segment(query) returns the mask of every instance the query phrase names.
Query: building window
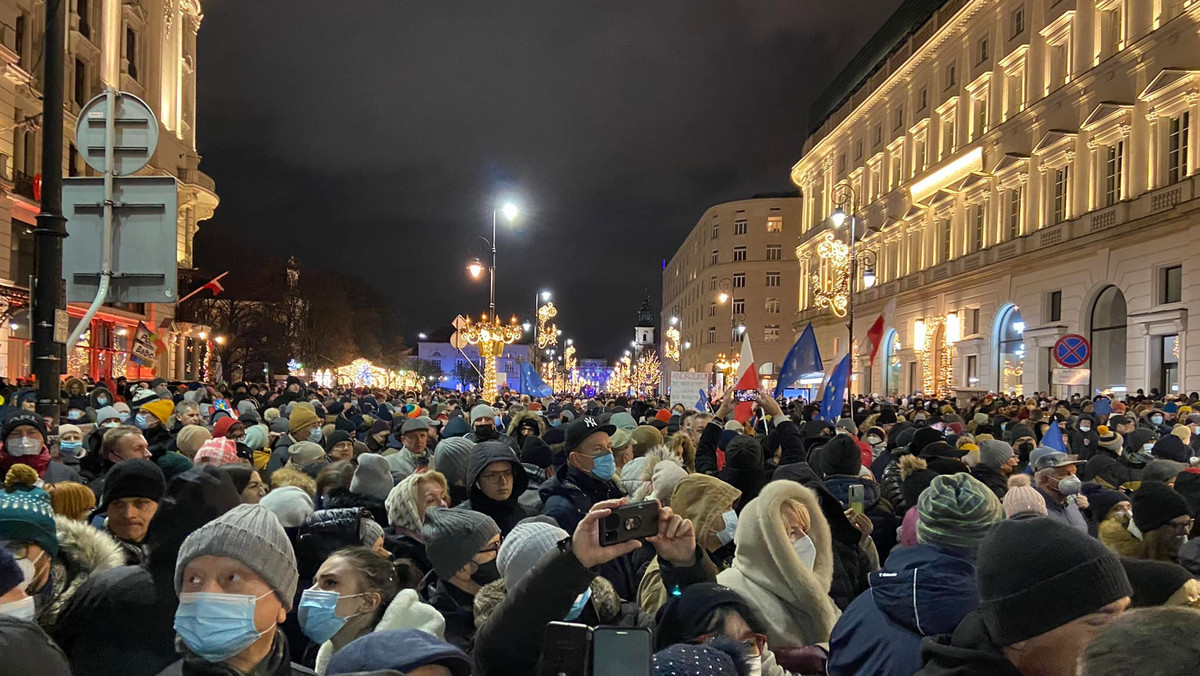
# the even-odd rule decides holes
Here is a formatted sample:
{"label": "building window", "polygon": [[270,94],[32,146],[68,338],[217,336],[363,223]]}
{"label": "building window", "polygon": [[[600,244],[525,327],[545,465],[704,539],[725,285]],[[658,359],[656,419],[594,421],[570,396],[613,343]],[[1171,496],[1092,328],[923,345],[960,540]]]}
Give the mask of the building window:
{"label": "building window", "polygon": [[941,254],[941,258],[940,262],[945,262],[951,260],[952,255],[951,236],[951,220],[948,218],[938,220],[938,227],[939,247]]}
{"label": "building window", "polygon": [[716,291],[717,287],[717,280],[716,276],[711,276],[709,282],[709,291],[711,292]]}
{"label": "building window", "polygon": [[940,157],[946,157],[953,153],[955,148],[955,113],[952,108],[951,114],[942,119],[941,128],[941,148]]}
{"label": "building window", "polygon": [[873,141],[873,147],[880,145],[882,142],[882,125],[877,123],[874,128]]}
{"label": "building window", "polygon": [[748,223],[746,219],[739,219],[735,221],[734,228],[734,235],[746,235],[748,230]]}
{"label": "building window", "polygon": [[863,141],[860,139],[855,142],[855,153],[854,158],[856,161],[862,159],[864,151],[863,145]]}
{"label": "building window", "polygon": [[925,170],[927,165],[926,138],[923,132],[922,134],[914,139],[913,161],[914,163],[914,175]]}
{"label": "building window", "polygon": [[780,335],[780,329],[779,325],[765,325],[764,330],[764,342],[778,342]]}
{"label": "building window", "polygon": [[928,93],[926,85],[922,85],[918,90],[917,99],[917,111],[919,112],[925,110],[928,105]]}
{"label": "building window", "polygon": [[1124,141],[1118,141],[1115,145],[1105,147],[1105,205],[1110,206],[1118,202],[1121,198],[1122,169]]}
{"label": "building window", "polygon": [[1009,305],[1000,314],[997,320],[999,324],[997,335],[998,373],[996,374],[999,391],[1020,394],[1022,390],[1022,376],[1025,365],[1024,360],[1026,349],[1023,340],[1025,325],[1019,307]]}
{"label": "building window", "polygon": [[893,112],[893,130],[898,130],[902,128],[904,124],[904,112],[902,107],[897,107]]}
{"label": "building window", "polygon": [[91,39],[90,21],[89,0],[77,0],[78,32],[86,38]]}
{"label": "building window", "polygon": [[988,60],[989,56],[989,50],[988,37],[984,36],[978,40],[976,48],[977,64],[981,64]]}
{"label": "building window", "polygon": [[1014,71],[1007,73],[1005,79],[1007,108],[1006,113],[1008,117],[1014,116],[1024,109],[1025,99],[1025,85],[1024,68],[1022,67]]}
{"label": "building window", "polygon": [[732,313],[735,315],[740,315],[745,314],[745,299],[735,298],[732,302]]}
{"label": "building window", "polygon": [[719,250],[714,249],[711,253],[710,263],[714,265],[719,263]]}
{"label": "building window", "polygon": [[966,358],[966,385],[971,388],[979,382],[978,374],[978,359],[976,355],[968,355]]}
{"label": "building window", "polygon": [[766,231],[769,233],[777,233],[782,232],[783,226],[783,216],[770,216],[767,218]]}
{"label": "building window", "polygon": [[81,106],[88,101],[88,95],[86,63],[79,59],[75,60],[73,79],[73,99],[75,103]]}
{"label": "building window", "polygon": [[1018,186],[1009,190],[1007,221],[1008,229],[1008,239],[1011,240],[1020,237],[1021,231],[1022,188]]}
{"label": "building window", "polygon": [[768,297],[765,301],[765,312],[768,314],[779,314],[781,306],[780,299],[776,297]]}
{"label": "building window", "polygon": [[746,285],[746,280],[745,273],[734,273],[732,276],[732,280],[733,288],[744,288]]}
{"label": "building window", "polygon": [[1121,47],[1123,30],[1121,4],[1117,3],[1113,8],[1106,11],[1098,11],[1099,27],[1099,47],[1097,60],[1105,58],[1117,52]]}
{"label": "building window", "polygon": [[782,254],[782,246],[778,244],[771,244],[766,246],[766,260],[781,260]]}
{"label": "building window", "polygon": [[707,344],[714,344],[716,337],[716,328],[712,326],[707,328]]}
{"label": "building window", "polygon": [[1181,301],[1182,276],[1182,267],[1179,265],[1162,268],[1162,282],[1161,303],[1177,303]]}
{"label": "building window", "polygon": [[890,155],[890,167],[888,179],[889,183],[889,189],[894,189],[899,186],[902,177],[903,155],[902,147],[898,147],[895,152]]}
{"label": "building window", "polygon": [[1052,176],[1052,184],[1051,223],[1061,223],[1067,218],[1068,212],[1069,184],[1069,167],[1065,165],[1054,170]]}
{"label": "building window", "polygon": [[18,58],[18,65],[24,69],[28,70],[24,57],[27,28],[27,17],[23,14],[19,14],[15,17],[14,36],[14,50],[17,54]]}
{"label": "building window", "polygon": [[137,33],[130,27],[126,25],[125,32],[125,47],[126,71],[132,79],[137,80],[138,76],[137,58],[138,54],[137,45]]}
{"label": "building window", "polygon": [[740,262],[746,260],[747,250],[747,246],[735,246],[733,249],[733,262]]}
{"label": "building window", "polygon": [[978,335],[980,332],[980,310],[977,308],[972,308],[967,311],[967,327],[968,331],[967,335]]}
{"label": "building window", "polygon": [[1024,7],[1019,7],[1010,12],[1010,39],[1021,35],[1024,31],[1025,27],[1024,20]]}
{"label": "building window", "polygon": [[1049,63],[1048,68],[1048,76],[1046,92],[1051,91],[1067,83],[1069,75],[1069,40],[1047,45]]}
{"label": "building window", "polygon": [[720,230],[719,223],[713,223],[711,229],[711,234],[710,238],[713,240],[719,239]]}
{"label": "building window", "polygon": [[716,317],[716,304],[710,302],[708,306],[708,317]]}
{"label": "building window", "polygon": [[843,153],[838,156],[838,172],[843,175],[846,171],[847,164],[846,155]]}
{"label": "building window", "polygon": [[946,66],[944,81],[945,81],[944,88],[947,90],[952,88],[957,85],[956,72],[956,63],[951,63]]}
{"label": "building window", "polygon": [[1048,315],[1049,321],[1061,321],[1061,313],[1062,293],[1060,289],[1059,291],[1051,291],[1048,297]]}
{"label": "building window", "polygon": [[971,138],[974,140],[982,136],[988,130],[988,99],[985,94],[979,97],[972,99],[972,104],[973,108]]}
{"label": "building window", "polygon": [[1179,116],[1170,118],[1168,122],[1168,136],[1167,159],[1168,183],[1175,183],[1188,175],[1188,140],[1190,120],[1190,112],[1184,112]]}
{"label": "building window", "polygon": [[985,205],[981,203],[972,206],[972,251],[978,251],[984,248],[986,223],[986,212]]}
{"label": "building window", "polygon": [[781,286],[781,272],[767,272],[765,276],[765,286],[770,287],[777,287]]}

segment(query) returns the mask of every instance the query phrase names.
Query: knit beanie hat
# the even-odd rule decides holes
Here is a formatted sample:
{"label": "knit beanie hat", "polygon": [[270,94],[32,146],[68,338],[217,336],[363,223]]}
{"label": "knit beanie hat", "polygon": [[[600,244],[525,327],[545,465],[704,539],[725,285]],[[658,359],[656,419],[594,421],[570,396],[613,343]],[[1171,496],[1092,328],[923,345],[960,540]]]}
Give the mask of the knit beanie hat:
{"label": "knit beanie hat", "polygon": [[615,452],[622,451],[631,445],[632,441],[632,433],[629,429],[619,428],[610,436],[610,448]]}
{"label": "knit beanie hat", "polygon": [[314,511],[313,498],[302,488],[295,486],[283,486],[272,490],[260,500],[259,504],[273,513],[284,527],[293,528],[300,527]]}
{"label": "knit beanie hat", "polygon": [[1133,522],[1142,533],[1147,534],[1167,524],[1174,519],[1183,516],[1192,516],[1190,506],[1184,497],[1164,484],[1144,481],[1134,493],[1131,500],[1133,511]]}
{"label": "knit beanie hat", "polygon": [[325,451],[319,444],[309,441],[299,441],[289,446],[288,451],[290,464],[297,468],[303,468],[313,463],[323,460],[326,456]]}
{"label": "knit beanie hat", "polygon": [[523,439],[520,456],[520,460],[525,463],[541,468],[550,467],[553,463],[553,454],[548,444],[543,440],[535,435],[528,435]]}
{"label": "knit beanie hat", "polygon": [[176,437],[177,446],[180,452],[190,457],[195,455],[203,444],[207,441],[212,438],[211,433],[204,427],[197,425],[186,425],[180,429]]}
{"label": "knit beanie hat", "polygon": [[426,542],[426,553],[438,577],[443,580],[448,580],[462,568],[494,537],[500,534],[500,530],[491,517],[478,512],[462,509],[431,508],[427,510],[422,528],[422,535]]}
{"label": "knit beanie hat", "polygon": [[1200,468],[1190,468],[1177,475],[1175,486],[1174,490],[1183,496],[1188,502],[1194,516],[1200,513]]}
{"label": "knit beanie hat", "polygon": [[1191,455],[1190,449],[1184,445],[1183,441],[1179,437],[1169,434],[1159,439],[1154,445],[1151,453],[1157,458],[1176,461],[1176,462],[1187,463]]}
{"label": "knit beanie hat", "polygon": [[282,416],[277,418],[269,424],[269,431],[278,434],[284,434],[289,432],[289,420]]}
{"label": "knit beanie hat", "polygon": [[[990,635],[999,646],[1007,646],[1040,635],[1098,610],[1110,603],[1132,595],[1132,590],[1118,557],[1093,537],[1051,518],[1022,518],[1002,521],[982,543],[976,563],[981,612]],[[1013,561],[1021,561],[1020,568],[1014,568]]]}
{"label": "knit beanie hat", "polygon": [[307,427],[313,424],[322,422],[314,410],[308,407],[295,406],[288,420],[288,432],[294,434]]}
{"label": "knit beanie hat", "polygon": [[923,427],[915,431],[912,441],[908,444],[909,452],[920,456],[923,449],[930,444],[939,441],[944,441],[944,435],[939,431],[930,427]]}
{"label": "knit beanie hat", "polygon": [[688,475],[686,470],[676,462],[669,460],[659,462],[653,469],[651,482],[653,499],[657,499],[662,506],[670,506],[672,495],[682,479]]}
{"label": "knit beanie hat", "polygon": [[476,421],[482,418],[492,419],[496,415],[495,410],[490,404],[478,404],[471,409],[470,416],[470,420],[467,421],[469,425],[473,426]]}
{"label": "knit beanie hat", "polygon": [[1187,468],[1187,465],[1173,460],[1156,459],[1147,463],[1143,469],[1140,478],[1142,484],[1150,482],[1165,484]]}
{"label": "knit beanie hat", "polygon": [[215,465],[229,464],[238,462],[235,442],[225,437],[214,437],[204,442],[193,458],[194,462],[198,464],[204,461],[209,461]]}
{"label": "knit beanie hat", "polygon": [[257,573],[275,593],[286,610],[291,610],[298,581],[297,563],[292,545],[279,521],[272,512],[262,505],[241,504],[200,528],[187,537],[180,548],[176,564],[174,582],[176,593],[180,592],[186,568],[191,561],[200,556],[213,556],[233,559]]}
{"label": "knit beanie hat", "polygon": [[942,475],[935,478],[927,489],[921,493],[917,503],[919,518],[917,526],[918,542],[957,548],[972,552],[977,551],[984,538],[1002,518],[1002,506],[994,491],[965,472],[952,475]]}
{"label": "knit beanie hat", "polygon": [[82,434],[81,430],[77,425],[63,423],[59,425],[57,429],[57,434],[61,437],[69,433]]}
{"label": "knit beanie hat", "polygon": [[105,478],[98,511],[104,514],[114,500],[126,498],[146,498],[156,503],[160,501],[166,489],[166,480],[163,472],[153,461],[142,458],[132,458],[118,462],[112,466]]}
{"label": "knit beanie hat", "polygon": [[1022,514],[1046,516],[1047,512],[1045,500],[1041,494],[1031,486],[1029,475],[1019,474],[1008,478],[1008,489],[1002,501],[1005,517],[1009,520]]}
{"label": "knit beanie hat", "polygon": [[842,475],[857,476],[862,466],[862,454],[853,437],[845,434],[837,434],[825,444],[819,455],[821,465],[815,469],[826,475]]}
{"label": "knit beanie hat", "polygon": [[1172,429],[1170,434],[1177,437],[1186,445],[1190,439],[1191,433],[1188,427],[1182,424],[1176,424]]}
{"label": "knit beanie hat", "polygon": [[243,443],[252,450],[259,451],[265,449],[269,438],[268,429],[265,425],[258,424],[247,426]]}
{"label": "knit beanie hat", "polygon": [[568,533],[556,525],[533,521],[517,524],[505,538],[497,555],[497,566],[507,589],[512,590],[518,581],[535,566],[546,553],[554,548],[557,543],[568,537]]}
{"label": "knit beanie hat", "polygon": [[384,528],[372,518],[363,517],[359,522],[359,535],[362,546],[369,547],[373,547],[380,537],[384,535]]}
{"label": "knit beanie hat", "polygon": [[387,459],[380,455],[368,453],[358,457],[358,465],[354,471],[350,486],[350,492],[359,495],[363,495],[383,500],[387,498],[394,485]]}
{"label": "knit beanie hat", "polygon": [[761,447],[757,439],[750,435],[738,435],[725,446],[726,467],[738,470],[746,470],[761,469],[763,465],[763,455]]}
{"label": "knit beanie hat", "polygon": [[1101,424],[1097,429],[1099,437],[1099,446],[1104,449],[1119,455],[1121,451],[1124,441],[1122,436],[1115,431],[1115,429]]}
{"label": "knit beanie hat", "polygon": [[114,419],[120,420],[120,415],[117,409],[113,406],[104,406],[96,411],[96,422],[101,423],[107,420]]}
{"label": "knit beanie hat", "polygon": [[231,427],[240,422],[229,416],[224,416],[214,424],[212,430],[213,437],[226,437]]}
{"label": "knit beanie hat", "polygon": [[462,437],[454,437],[441,440],[434,449],[433,467],[444,475],[449,485],[456,485],[465,486],[467,482],[469,464],[475,443]]}
{"label": "knit beanie hat", "polygon": [[152,415],[160,421],[163,426],[167,425],[168,421],[174,410],[174,405],[172,401],[168,399],[159,399],[143,404],[139,409]]}
{"label": "knit beanie hat", "polygon": [[633,446],[633,457],[641,457],[651,450],[660,447],[664,445],[663,434],[653,426],[643,425],[634,429],[631,433],[631,438]]}
{"label": "knit beanie hat", "polygon": [[59,544],[51,499],[42,489],[35,486],[38,477],[36,471],[27,465],[20,463],[13,465],[6,474],[4,487],[0,492],[0,540],[36,544],[50,556],[55,556],[59,549]]}
{"label": "knit beanie hat", "polygon": [[1014,450],[1010,444],[1004,441],[992,439],[980,442],[979,447],[979,465],[985,466],[998,471],[1014,454]]}
{"label": "knit beanie hat", "polygon": [[1098,523],[1104,520],[1115,505],[1121,502],[1130,500],[1130,498],[1123,493],[1116,490],[1103,489],[1094,492],[1087,496],[1089,504],[1089,509],[1095,522]]}
{"label": "knit beanie hat", "polygon": [[747,676],[749,669],[747,665],[747,656],[731,641],[720,640],[708,645],[695,645],[684,643],[674,644],[656,653],[653,657],[653,676]]}
{"label": "knit beanie hat", "polygon": [[45,488],[50,496],[53,510],[57,514],[75,520],[84,520],[97,505],[95,493],[88,487],[80,483],[68,481],[45,485]]}
{"label": "knit beanie hat", "polygon": [[23,573],[18,565],[14,556],[7,548],[0,547],[0,596],[3,596],[16,587],[24,582],[24,577]]}
{"label": "knit beanie hat", "polygon": [[1181,565],[1172,562],[1144,560],[1127,557],[1120,558],[1133,591],[1130,608],[1162,606],[1182,587],[1193,580],[1191,573]]}

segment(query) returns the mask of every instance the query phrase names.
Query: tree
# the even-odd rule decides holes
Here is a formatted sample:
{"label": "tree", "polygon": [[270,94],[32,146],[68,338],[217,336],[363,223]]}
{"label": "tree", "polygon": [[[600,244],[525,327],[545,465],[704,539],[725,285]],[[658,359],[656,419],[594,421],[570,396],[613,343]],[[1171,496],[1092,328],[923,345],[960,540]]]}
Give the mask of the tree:
{"label": "tree", "polygon": [[458,362],[452,372],[453,376],[461,383],[465,386],[473,386],[477,388],[480,386],[480,375],[472,365],[466,362]]}

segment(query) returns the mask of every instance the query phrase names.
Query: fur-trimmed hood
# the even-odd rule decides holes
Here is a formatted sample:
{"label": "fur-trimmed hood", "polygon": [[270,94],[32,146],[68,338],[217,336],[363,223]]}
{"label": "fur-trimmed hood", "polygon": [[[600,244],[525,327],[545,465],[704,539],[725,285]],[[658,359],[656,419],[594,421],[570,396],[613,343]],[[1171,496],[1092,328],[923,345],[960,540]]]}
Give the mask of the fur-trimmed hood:
{"label": "fur-trimmed hood", "polygon": [[[612,623],[620,616],[622,601],[609,581],[599,576],[593,579],[589,586],[592,594],[589,603],[602,624]],[[485,585],[477,592],[474,602],[474,622],[477,629],[483,626],[494,611],[506,597],[508,592],[503,579]]]}
{"label": "fur-trimmed hood", "polygon": [[96,529],[86,523],[61,516],[54,516],[60,548],[52,563],[53,596],[49,604],[39,610],[38,621],[48,632],[54,627],[61,611],[88,578],[96,574],[125,564],[125,555],[121,547],[107,532]]}
{"label": "fur-trimmed hood", "polygon": [[682,467],[684,463],[683,458],[673,452],[664,444],[650,449],[645,455],[632,459],[620,471],[620,483],[630,498],[630,502],[638,502],[647,499],[653,489],[652,483],[653,471],[660,461],[667,460],[674,462]]}
{"label": "fur-trimmed hood", "polygon": [[507,435],[519,440],[521,439],[518,430],[520,423],[527,420],[531,420],[535,422],[538,430],[537,435],[540,437],[544,435],[546,431],[546,424],[543,418],[533,411],[524,410],[516,413],[511,419],[506,428]]}

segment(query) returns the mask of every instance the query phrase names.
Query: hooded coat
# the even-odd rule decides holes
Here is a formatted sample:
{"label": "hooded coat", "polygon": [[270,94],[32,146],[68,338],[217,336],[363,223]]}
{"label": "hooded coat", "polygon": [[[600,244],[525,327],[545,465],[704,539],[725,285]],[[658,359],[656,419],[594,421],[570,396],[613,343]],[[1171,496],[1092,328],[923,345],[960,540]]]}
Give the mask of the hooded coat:
{"label": "hooded coat", "polygon": [[37,622],[50,634],[55,635],[60,614],[89,578],[104,571],[124,565],[125,561],[124,551],[107,532],[95,529],[83,522],[56,515],[55,520],[60,549],[53,559],[48,603],[37,607]]}
{"label": "hooded coat", "polygon": [[615,481],[598,479],[569,464],[564,464],[557,469],[555,476],[549,478],[539,489],[539,494],[543,502],[542,514],[552,517],[561,528],[571,533],[596,502],[624,497],[624,493]]}
{"label": "hooded coat", "polygon": [[[404,629],[419,629],[441,640],[444,636],[445,620],[437,610],[421,601],[417,592],[411,589],[404,589],[395,597],[384,611],[377,624],[365,633]],[[317,653],[314,670],[320,676],[324,676],[335,653],[332,641],[322,643]]]}
{"label": "hooded coat", "polygon": [[[736,554],[731,568],[718,574],[717,581],[742,595],[758,612],[765,625],[769,644],[776,648],[797,648],[828,641],[839,612],[829,594],[833,573],[833,561],[830,530],[815,494],[804,486],[791,482],[772,482],[743,509],[735,536]],[[811,519],[807,534],[817,549],[813,569],[809,570],[796,553],[781,514],[784,502],[789,499],[799,501],[807,510]]]}
{"label": "hooded coat", "polygon": [[[489,441],[477,445],[472,456],[468,471],[468,500],[455,508],[472,510],[485,514],[493,519],[500,528],[502,536],[507,535],[518,522],[536,513],[526,509],[519,501],[528,486],[528,479],[524,467],[517,457],[505,443],[497,441]],[[489,465],[495,462],[508,462],[512,469],[513,479],[512,489],[506,500],[500,501],[489,498],[480,487],[480,476]]]}
{"label": "hooded coat", "polygon": [[909,676],[921,668],[921,642],[923,637],[953,632],[964,616],[979,606],[979,595],[975,580],[975,565],[965,553],[928,544],[894,550],[883,570],[871,573],[869,577],[871,589],[854,600],[835,625],[830,640],[830,656],[827,666],[829,676],[854,676],[858,674],[871,674],[877,676]]}

